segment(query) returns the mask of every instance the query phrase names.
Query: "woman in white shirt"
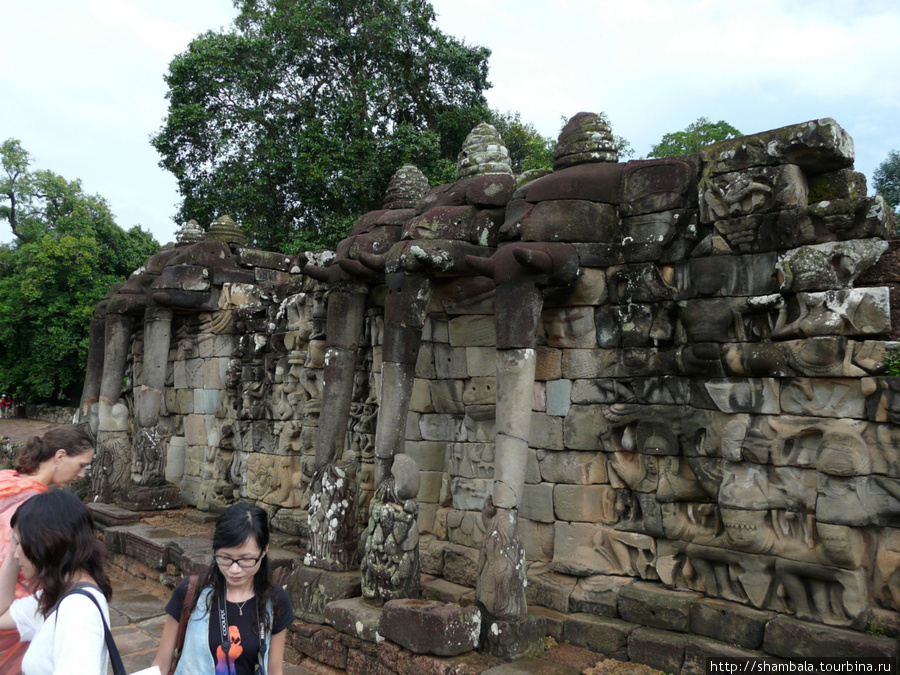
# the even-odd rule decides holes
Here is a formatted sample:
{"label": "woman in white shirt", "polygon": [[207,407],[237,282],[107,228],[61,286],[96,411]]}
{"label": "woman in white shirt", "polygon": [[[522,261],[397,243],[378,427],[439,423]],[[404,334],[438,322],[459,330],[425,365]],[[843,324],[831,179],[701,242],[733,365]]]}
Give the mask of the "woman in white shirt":
{"label": "woman in white shirt", "polygon": [[[105,570],[108,557],[105,549],[95,536],[90,513],[77,497],[62,489],[31,497],[17,510],[12,519],[13,532],[9,554],[0,566],[0,629],[17,629],[23,641],[31,641],[22,663],[23,675],[103,675],[107,674],[108,656],[105,641],[104,620],[109,621],[108,602],[112,594],[111,584]],[[40,589],[35,595],[15,600],[15,582],[20,570]],[[72,589],[85,589],[95,601],[79,593],[66,595]]]}

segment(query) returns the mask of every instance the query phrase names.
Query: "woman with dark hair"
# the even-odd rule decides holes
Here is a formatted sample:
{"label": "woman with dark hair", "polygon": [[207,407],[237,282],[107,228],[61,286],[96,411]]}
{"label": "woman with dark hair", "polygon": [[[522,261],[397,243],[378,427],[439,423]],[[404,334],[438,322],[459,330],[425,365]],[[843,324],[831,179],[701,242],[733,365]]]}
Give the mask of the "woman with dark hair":
{"label": "woman with dark hair", "polygon": [[[189,617],[176,675],[212,674],[223,675],[282,675],[286,629],[293,621],[293,613],[286,591],[272,583],[268,557],[269,531],[267,515],[259,506],[238,502],[230,507],[218,518],[213,536],[213,562],[189,604]],[[179,620],[185,600],[189,579],[184,579],[175,590],[166,608],[167,615],[154,664],[163,673],[168,673],[174,656]]]}
{"label": "woman with dark hair", "polygon": [[[90,513],[77,497],[62,489],[31,497],[12,516],[13,535],[10,553],[0,567],[0,628],[18,631],[23,641],[31,641],[21,663],[23,675],[49,675],[62,672],[81,675],[106,675],[108,663],[104,626],[109,620],[108,600],[112,597],[112,587],[105,570],[108,559],[105,547],[96,539]],[[16,580],[20,572],[41,588],[34,595],[14,600]],[[91,597],[68,592],[83,588]]]}
{"label": "woman with dark hair", "polygon": [[[64,425],[50,430],[41,437],[33,437],[18,453],[13,470],[0,471],[0,563],[7,557],[12,533],[11,519],[17,508],[30,497],[47,492],[51,486],[64,486],[84,476],[87,465],[91,462],[94,452],[93,441],[84,429],[71,425]],[[0,630],[0,674],[17,675],[21,672],[21,662],[28,645],[20,640],[17,630]],[[16,597],[21,598],[33,593],[35,589],[29,586],[23,576],[16,588]]]}

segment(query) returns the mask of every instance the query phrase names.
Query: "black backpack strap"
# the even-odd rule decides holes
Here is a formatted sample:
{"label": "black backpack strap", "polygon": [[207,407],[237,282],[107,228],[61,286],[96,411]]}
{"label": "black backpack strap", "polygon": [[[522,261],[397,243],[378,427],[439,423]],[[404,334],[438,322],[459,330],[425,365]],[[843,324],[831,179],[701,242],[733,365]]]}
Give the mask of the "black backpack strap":
{"label": "black backpack strap", "polygon": [[114,675],[127,675],[122,660],[101,607],[93,594],[83,588],[74,588],[66,593],[60,600],[57,606],[68,596],[76,594],[83,595],[89,598],[95,605],[100,613],[101,619],[103,623],[105,639],[110,661]]}

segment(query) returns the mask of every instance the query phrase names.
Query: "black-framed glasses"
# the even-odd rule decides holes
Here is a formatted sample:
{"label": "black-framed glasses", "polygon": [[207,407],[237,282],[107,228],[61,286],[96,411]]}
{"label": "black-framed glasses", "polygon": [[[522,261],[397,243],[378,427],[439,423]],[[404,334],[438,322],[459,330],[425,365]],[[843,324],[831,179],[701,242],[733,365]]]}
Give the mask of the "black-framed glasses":
{"label": "black-framed glasses", "polygon": [[214,559],[217,564],[222,567],[228,568],[237,563],[238,566],[245,569],[254,567],[265,555],[265,551],[255,558],[247,558],[235,559],[230,557],[217,554],[214,554]]}

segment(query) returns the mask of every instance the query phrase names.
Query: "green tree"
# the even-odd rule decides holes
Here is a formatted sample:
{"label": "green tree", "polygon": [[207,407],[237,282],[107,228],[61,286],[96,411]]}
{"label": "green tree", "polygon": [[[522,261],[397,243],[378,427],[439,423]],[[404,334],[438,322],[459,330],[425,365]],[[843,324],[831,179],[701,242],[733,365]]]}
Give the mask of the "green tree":
{"label": "green tree", "polygon": [[875,169],[873,176],[875,192],[883,197],[886,202],[897,211],[900,212],[900,152],[893,150],[888,153],[888,157]]}
{"label": "green tree", "polygon": [[483,93],[487,87],[489,49],[469,46],[437,29],[432,5],[425,0],[233,0],[240,13],[231,29],[199,35],[170,65],[167,75],[169,110],[161,130],[150,140],[161,156],[161,166],[175,175],[183,201],[177,218],[193,218],[204,224],[227,212],[240,222],[253,245],[292,252],[304,247],[335,244],[360,213],[380,206],[390,176],[405,160],[414,163],[435,182],[450,177],[465,135],[489,113]]}
{"label": "green tree", "polygon": [[493,109],[488,121],[498,130],[509,152],[511,167],[514,173],[518,174],[531,169],[552,169],[556,142],[552,139],[542,136],[531,123],[522,122],[520,111],[513,112],[509,111],[502,113],[497,109]]}
{"label": "green tree", "polygon": [[0,160],[6,174],[0,186],[0,218],[9,222],[18,241],[0,246],[0,390],[31,400],[64,400],[80,391],[87,357],[89,323],[94,306],[103,298],[111,285],[122,281],[160,247],[151,235],[136,226],[126,232],[117,226],[104,198],[84,193],[79,180],[70,181],[50,171],[30,171],[31,158],[18,141],[10,138],[0,148]]}
{"label": "green tree", "polygon": [[696,153],[704,146],[728,139],[743,136],[741,132],[723,120],[714,123],[705,117],[700,117],[684,130],[665,134],[659,143],[653,146],[648,154],[649,157],[665,157]]}

